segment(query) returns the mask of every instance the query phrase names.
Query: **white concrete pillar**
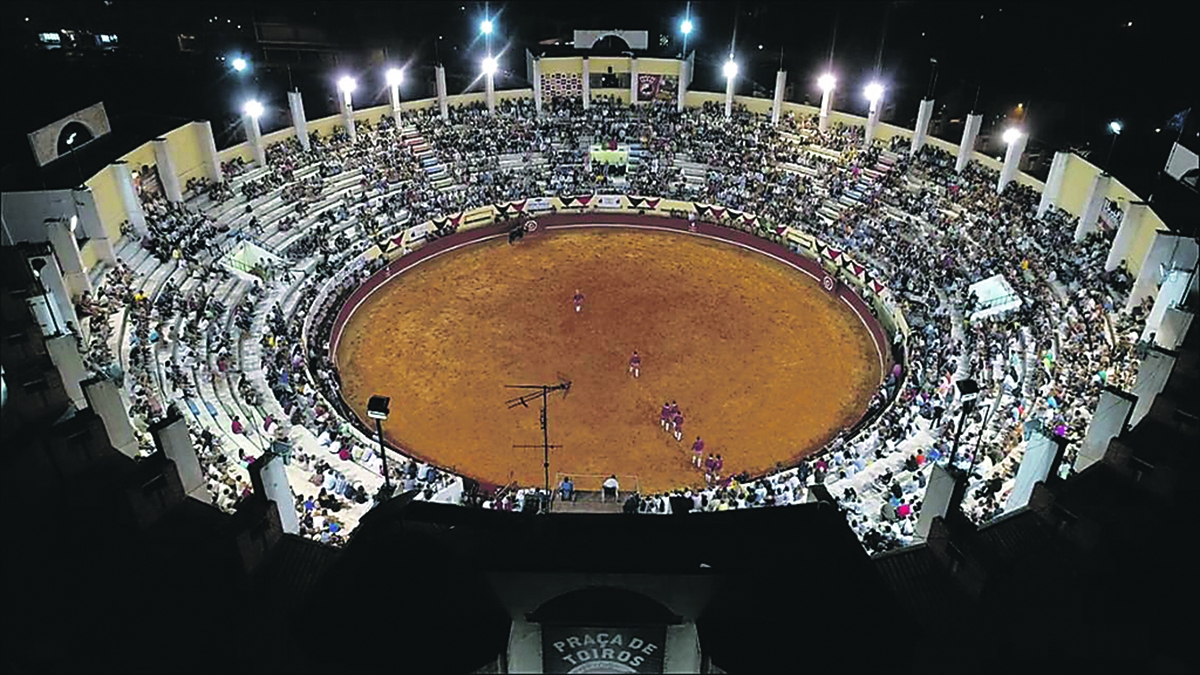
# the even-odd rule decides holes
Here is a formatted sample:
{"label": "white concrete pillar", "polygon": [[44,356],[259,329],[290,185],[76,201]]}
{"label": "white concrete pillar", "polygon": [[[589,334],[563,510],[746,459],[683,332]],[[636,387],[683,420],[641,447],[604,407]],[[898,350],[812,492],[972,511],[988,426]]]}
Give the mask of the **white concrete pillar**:
{"label": "white concrete pillar", "polygon": [[352,101],[352,94],[348,92],[340,92],[340,105],[343,122],[343,124],[352,143],[357,142],[357,133],[354,121]]}
{"label": "white concrete pillar", "polygon": [[1196,239],[1184,236],[1164,230],[1158,230],[1138,269],[1138,276],[1128,297],[1126,308],[1131,310],[1148,297],[1156,297],[1165,274],[1174,269],[1190,270],[1195,269],[1200,255]]}
{"label": "white concrete pillar", "polygon": [[156,166],[161,186],[168,201],[178,203],[183,201],[182,192],[178,176],[171,157],[167,140],[160,137],[152,141]]}
{"label": "white concrete pillar", "polygon": [[926,143],[929,125],[933,114],[935,101],[932,99],[924,99],[920,102],[916,125],[914,132],[910,154],[914,156],[923,148]]}
{"label": "white concrete pillar", "polygon": [[174,463],[184,491],[188,496],[206,503],[211,503],[211,496],[207,489],[205,477],[184,418],[176,412],[150,426],[149,432],[154,440],[156,448]]}
{"label": "white concrete pillar", "polygon": [[444,66],[439,64],[435,68],[435,81],[440,115],[443,120],[448,120],[448,102],[446,78]]}
{"label": "white concrete pillar", "polygon": [[93,378],[81,383],[89,406],[103,421],[111,446],[126,456],[133,457],[138,456],[138,446],[128,414],[123,405],[119,391],[114,382],[106,378]]}
{"label": "white concrete pillar", "polygon": [[590,96],[591,92],[590,81],[590,62],[586,56],[582,58],[582,105],[584,110],[590,109]]}
{"label": "white concrete pillar", "polygon": [[927,538],[934,520],[939,517],[945,518],[950,510],[954,496],[956,478],[940,465],[934,465],[930,470],[924,499],[915,530],[916,538],[923,541]]}
{"label": "white concrete pillar", "polygon": [[1078,221],[1074,238],[1075,242],[1080,242],[1096,229],[1100,212],[1107,195],[1111,176],[1101,172],[1093,178]]}
{"label": "white concrete pillar", "polygon": [[1153,346],[1142,359],[1139,365],[1137,379],[1132,389],[1132,395],[1136,397],[1129,420],[1129,425],[1135,428],[1150,411],[1157,396],[1162,393],[1169,378],[1174,369],[1177,359],[1175,354]]}
{"label": "white concrete pillar", "polygon": [[775,88],[772,110],[772,124],[777,125],[781,116],[787,76],[786,70],[779,70],[776,75]]}
{"label": "white concrete pillar", "polygon": [[677,95],[677,112],[683,112],[685,107],[687,90],[690,84],[691,76],[689,62],[685,59],[681,59],[680,66]]}
{"label": "white concrete pillar", "polygon": [[390,107],[394,123],[397,130],[401,129],[401,103],[399,83],[396,83],[389,86],[389,97]]}
{"label": "white concrete pillar", "polygon": [[221,170],[220,161],[211,124],[208,120],[201,120],[196,122],[205,169],[205,175],[212,182],[219,183],[223,181],[223,174]]}
{"label": "white concrete pillar", "polygon": [[136,191],[130,167],[125,161],[119,160],[111,165],[116,181],[125,216],[135,231],[140,235],[145,235],[148,231],[144,212]]}
{"label": "white concrete pillar", "polygon": [[636,57],[630,57],[630,102],[634,105],[638,103],[638,61]]}
{"label": "white concrete pillar", "polygon": [[1060,194],[1066,167],[1071,153],[1059,151],[1054,155],[1048,177],[1043,190],[1037,211],[1037,216],[1041,219],[1052,207],[1057,206],[1057,201]]}
{"label": "white concrete pillar", "polygon": [[532,63],[533,67],[533,94],[536,113],[540,116],[543,112],[543,95],[540,58],[534,58]]}
{"label": "white concrete pillar", "polygon": [[114,248],[107,229],[102,222],[95,196],[91,188],[85,185],[71,190],[73,205],[78,218],[79,227],[88,238],[98,259],[112,266],[118,264]]}
{"label": "white concrete pillar", "polygon": [[255,493],[276,504],[280,519],[282,529],[285,533],[299,534],[299,518],[295,503],[295,498],[287,476],[285,463],[280,456],[268,453],[258,458],[250,467],[251,480]]}
{"label": "white concrete pillar", "polygon": [[1105,388],[1100,393],[1095,410],[1075,459],[1074,470],[1079,473],[1104,457],[1110,441],[1121,434],[1127,424],[1137,398],[1131,394],[1111,388]]}
{"label": "white concrete pillar", "polygon": [[863,149],[870,149],[881,114],[881,106],[878,100],[871,102],[864,131]]}
{"label": "white concrete pillar", "polygon": [[830,88],[823,91],[819,115],[819,130],[824,133],[828,130],[830,123],[830,117],[832,101],[832,93],[833,89]]}
{"label": "white concrete pillar", "polygon": [[50,242],[70,296],[72,302],[76,301],[85,292],[90,292],[92,288],[83,263],[80,250],[74,231],[78,224],[73,225],[71,220],[62,219],[46,223]]}
{"label": "white concrete pillar", "polygon": [[296,137],[305,151],[310,150],[310,142],[308,134],[306,117],[301,94],[298,90],[288,92],[287,94],[292,123]]}
{"label": "white concrete pillar", "polygon": [[999,177],[997,187],[998,193],[1003,193],[1007,185],[1012,182],[1015,178],[1019,169],[1019,163],[1027,142],[1027,134],[1021,133],[1012,143],[1008,144],[1003,165]]}
{"label": "white concrete pillar", "polygon": [[1143,327],[1141,337],[1142,341],[1153,341],[1164,349],[1175,350],[1179,345],[1184,334],[1177,329],[1183,324],[1181,312],[1187,312],[1187,302],[1189,295],[1194,295],[1197,281],[1196,275],[1189,270],[1175,268],[1168,271],[1159,288],[1152,307]]}
{"label": "white concrete pillar", "polygon": [[727,81],[724,113],[726,120],[731,118],[736,76],[726,78]]}
{"label": "white concrete pillar", "polygon": [[1112,271],[1118,268],[1128,255],[1130,246],[1135,239],[1143,217],[1149,207],[1148,202],[1136,202],[1128,205],[1123,216],[1112,244],[1105,263],[1105,271]]}
{"label": "white concrete pillar", "polygon": [[[40,317],[42,326],[48,326],[52,331],[56,325],[59,332],[68,332],[68,321],[81,330],[86,330],[77,319],[71,294],[55,256],[51,254],[43,256],[36,256],[29,258],[30,264],[45,291],[46,311],[51,312],[52,316]],[[39,272],[33,266],[34,260],[39,258],[44,260],[45,264]]]}
{"label": "white concrete pillar", "polygon": [[486,101],[489,114],[494,114],[496,106],[495,81],[494,73],[485,73],[485,85]]}
{"label": "white concrete pillar", "polygon": [[247,141],[251,148],[255,163],[260,167],[266,167],[265,147],[263,142],[260,125],[257,117],[247,114],[243,114],[243,126]]}
{"label": "white concrete pillar", "polygon": [[74,335],[65,332],[59,336],[48,338],[45,342],[49,356],[60,374],[66,393],[78,410],[87,407],[87,400],[82,389],[81,382],[87,379],[88,375]]}
{"label": "white concrete pillar", "polygon": [[961,173],[965,167],[969,164],[973,157],[976,139],[980,130],[983,118],[982,114],[969,114],[966,121],[960,146],[955,168],[956,172]]}

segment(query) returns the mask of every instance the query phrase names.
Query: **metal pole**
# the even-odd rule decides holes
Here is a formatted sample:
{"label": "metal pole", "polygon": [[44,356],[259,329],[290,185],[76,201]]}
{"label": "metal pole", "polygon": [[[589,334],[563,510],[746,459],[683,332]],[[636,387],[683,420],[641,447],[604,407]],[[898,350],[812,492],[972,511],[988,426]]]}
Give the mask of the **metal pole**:
{"label": "metal pole", "polygon": [[382,427],[382,419],[376,418],[376,424],[379,441],[382,464],[382,468],[384,479],[384,488],[390,497],[391,487],[389,474],[386,457],[386,451],[383,438]]}
{"label": "metal pole", "polygon": [[549,387],[543,387],[542,396],[543,400],[542,413],[542,424],[544,440],[543,446],[544,450],[544,479],[546,494],[549,495],[550,488],[549,477],[549,452],[548,429],[548,395]]}

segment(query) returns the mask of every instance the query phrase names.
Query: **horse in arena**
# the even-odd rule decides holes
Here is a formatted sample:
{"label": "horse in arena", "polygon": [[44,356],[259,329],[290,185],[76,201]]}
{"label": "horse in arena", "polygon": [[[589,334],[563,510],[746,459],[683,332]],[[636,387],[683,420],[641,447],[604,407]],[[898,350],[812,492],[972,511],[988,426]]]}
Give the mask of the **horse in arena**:
{"label": "horse in arena", "polygon": [[511,245],[518,241],[523,240],[526,230],[523,224],[519,224],[508,232],[508,243]]}

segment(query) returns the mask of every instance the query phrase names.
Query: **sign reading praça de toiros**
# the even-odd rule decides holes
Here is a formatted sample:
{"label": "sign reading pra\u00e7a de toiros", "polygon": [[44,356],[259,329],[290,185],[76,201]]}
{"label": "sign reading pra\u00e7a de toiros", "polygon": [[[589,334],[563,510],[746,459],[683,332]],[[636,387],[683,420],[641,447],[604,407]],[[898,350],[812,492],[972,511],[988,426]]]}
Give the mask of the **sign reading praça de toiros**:
{"label": "sign reading pra\u00e7a de toiros", "polygon": [[573,627],[542,624],[543,672],[570,674],[597,673],[663,673],[663,648],[665,637],[665,626],[615,627],[611,628]]}

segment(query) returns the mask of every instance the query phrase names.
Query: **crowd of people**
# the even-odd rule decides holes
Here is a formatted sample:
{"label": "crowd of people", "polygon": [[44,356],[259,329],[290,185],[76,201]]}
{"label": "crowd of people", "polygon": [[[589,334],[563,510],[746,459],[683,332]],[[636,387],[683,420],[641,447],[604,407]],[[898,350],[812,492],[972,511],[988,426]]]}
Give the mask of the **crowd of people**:
{"label": "crowd of people", "polygon": [[[650,195],[720,205],[759,216],[755,233],[783,242],[784,227],[809,234],[866,262],[908,324],[893,346],[900,358],[869,405],[874,422],[855,433],[843,433],[816,457],[758,478],[726,471],[717,453],[695,453],[709,480],[705,486],[652,495],[631,495],[633,512],[711,511],[797,503],[820,484],[843,506],[868,550],[880,551],[911,542],[929,469],[952,461],[972,475],[965,506],[981,522],[1000,512],[1029,437],[1039,429],[1068,441],[1067,466],[1086,428],[1103,384],[1128,388],[1136,376],[1136,342],[1147,307],[1121,312],[1131,283],[1127,271],[1101,272],[1112,234],[1102,230],[1076,245],[1069,215],[1057,210],[1036,218],[1037,192],[1015,182],[997,195],[995,172],[975,162],[956,173],[953,156],[928,145],[912,157],[903,137],[863,149],[861,127],[835,125],[821,132],[815,117],[785,115],[778,125],[738,107],[729,120],[715,104],[678,112],[673,104],[625,105],[610,99],[595,99],[586,111],[576,99],[555,99],[538,115],[530,100],[504,100],[493,115],[480,105],[413,113],[407,136],[386,115],[378,124],[360,123],[355,143],[342,130],[325,139],[313,134],[306,152],[294,138],[267,148],[267,169],[232,189],[230,180],[246,171],[244,162],[223,167],[227,182],[190,184],[194,204],[171,204],[153,192],[142,195],[148,223],[140,245],[162,264],[178,260],[202,281],[187,295],[171,283],[147,290],[128,266],[111,270],[97,293],[80,304],[89,327],[88,362],[98,371],[120,370],[110,319],[120,306],[128,309],[129,373],[120,373],[136,416],[158,419],[172,399],[193,397],[197,374],[236,377],[238,394],[255,407],[268,395],[284,410],[284,419],[264,421],[264,434],[296,425],[309,429],[332,459],[300,459],[320,483],[320,494],[297,503],[308,535],[336,543],[347,527],[336,516],[343,504],[362,504],[371,490],[330,466],[335,461],[354,463],[380,474],[381,458],[346,420],[329,351],[328,332],[341,301],[385,262],[365,251],[436,216],[531,196],[602,194]],[[221,243],[242,235],[259,239],[296,229],[283,253],[296,269],[309,262],[290,315],[279,304],[266,313],[261,334],[262,380],[238,372],[235,342],[250,333],[255,310],[268,291],[258,286],[231,308],[214,295],[226,272],[217,264]],[[221,436],[197,429],[217,500],[232,505],[245,494],[245,481],[219,468],[253,458],[221,449]],[[980,319],[970,285],[995,274],[1004,275],[1023,302],[1016,311]],[[431,466],[410,462],[391,465],[397,483],[418,488],[427,499],[446,478]],[[520,511],[532,491],[509,489],[493,494],[467,493],[464,504]],[[979,381],[982,396],[959,430],[961,405],[954,382],[967,376]],[[630,164],[619,172],[591,162],[591,147],[630,148]],[[449,184],[438,186],[412,149],[417,136],[430,146]],[[172,355],[159,385],[154,348],[169,340]],[[285,208],[255,213],[256,205],[277,198]],[[244,210],[223,208],[229,200],[245,200]],[[663,426],[683,437],[673,415]]]}

